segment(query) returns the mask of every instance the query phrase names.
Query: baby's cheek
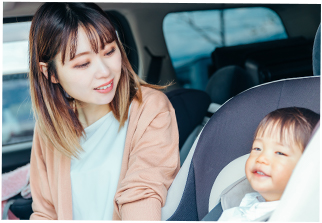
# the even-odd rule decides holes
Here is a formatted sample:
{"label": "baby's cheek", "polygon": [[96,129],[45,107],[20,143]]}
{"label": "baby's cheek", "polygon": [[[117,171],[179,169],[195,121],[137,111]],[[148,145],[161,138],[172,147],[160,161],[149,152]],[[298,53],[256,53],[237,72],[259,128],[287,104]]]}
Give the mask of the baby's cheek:
{"label": "baby's cheek", "polygon": [[249,180],[251,167],[252,159],[250,158],[248,158],[245,165],[245,173],[248,180]]}
{"label": "baby's cheek", "polygon": [[277,177],[275,182],[279,184],[280,184],[280,186],[285,188],[288,182],[293,170],[292,166],[288,166],[290,165],[286,166],[281,166],[280,168],[276,169],[276,173],[278,177]]}

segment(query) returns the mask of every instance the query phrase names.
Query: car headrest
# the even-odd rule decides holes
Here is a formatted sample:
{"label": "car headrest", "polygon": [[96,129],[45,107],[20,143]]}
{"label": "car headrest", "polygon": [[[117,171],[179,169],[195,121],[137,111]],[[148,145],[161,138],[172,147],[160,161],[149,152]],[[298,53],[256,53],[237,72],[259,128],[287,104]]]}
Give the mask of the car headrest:
{"label": "car headrest", "polygon": [[200,90],[190,89],[177,89],[172,91],[166,93],[166,94],[175,110],[178,127],[180,136],[179,141],[179,148],[181,149],[184,143],[188,137],[191,132],[200,124],[207,113],[207,110],[210,104],[210,99],[209,95],[205,92]]}
{"label": "car headrest", "polygon": [[215,103],[222,104],[226,101],[232,97],[245,90],[258,84],[256,83],[256,79],[252,77],[250,73],[247,72],[239,66],[231,65],[222,68],[218,70],[213,74],[209,80],[206,88],[206,92],[210,95],[211,101]]}
{"label": "car headrest", "polygon": [[315,76],[319,76],[320,74],[320,68],[321,44],[321,23],[317,31],[314,42],[313,49],[313,57],[312,55],[313,61],[313,73]]}

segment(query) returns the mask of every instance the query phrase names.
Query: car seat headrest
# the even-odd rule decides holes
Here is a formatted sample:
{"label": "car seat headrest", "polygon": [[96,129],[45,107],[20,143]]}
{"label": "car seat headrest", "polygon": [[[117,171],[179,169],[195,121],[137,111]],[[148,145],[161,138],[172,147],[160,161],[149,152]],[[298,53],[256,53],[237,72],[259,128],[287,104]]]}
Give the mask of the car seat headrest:
{"label": "car seat headrest", "polygon": [[255,80],[250,74],[240,67],[235,65],[231,65],[222,68],[218,70],[213,74],[209,80],[206,88],[206,92],[210,95],[211,101],[215,103],[222,104],[226,101],[232,97],[245,90],[256,85]]}
{"label": "car seat headrest", "polygon": [[[244,177],[243,177],[232,184],[223,191],[221,195],[221,205],[223,210],[226,210],[234,207],[238,207],[241,203],[242,199],[244,198],[247,193],[251,193],[256,192],[252,187],[246,177],[245,175]],[[262,201],[266,201],[265,200],[264,198],[260,196]]]}
{"label": "car seat headrest", "polygon": [[320,74],[320,67],[321,43],[321,23],[317,31],[314,42],[313,51],[313,57],[312,55],[313,61],[313,73],[315,76],[319,76]]}
{"label": "car seat headrest", "polygon": [[209,198],[209,211],[210,211],[219,203],[222,192],[230,185],[234,183],[239,179],[243,177],[245,177],[245,165],[247,160],[249,156],[249,153],[235,159],[225,166],[218,175],[212,187]]}

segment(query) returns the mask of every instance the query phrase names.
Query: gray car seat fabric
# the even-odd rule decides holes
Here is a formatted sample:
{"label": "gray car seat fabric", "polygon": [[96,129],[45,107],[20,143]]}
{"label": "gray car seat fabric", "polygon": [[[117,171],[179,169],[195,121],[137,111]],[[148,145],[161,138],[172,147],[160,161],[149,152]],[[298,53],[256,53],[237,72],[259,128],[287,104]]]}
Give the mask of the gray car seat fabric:
{"label": "gray car seat fabric", "polygon": [[[201,220],[206,221],[212,221],[217,220],[221,217],[222,212],[228,209],[239,206],[242,200],[247,193],[255,192],[246,177],[246,175],[229,186],[224,190],[222,192],[220,196],[221,197],[221,201]],[[221,208],[218,208],[220,204]]]}
{"label": "gray car seat fabric", "polygon": [[245,176],[235,182],[224,190],[221,195],[221,202],[223,210],[226,210],[235,207],[239,206],[242,200],[247,193],[251,193],[256,191],[254,191],[246,177],[247,176]]}
{"label": "gray car seat fabric", "polygon": [[167,220],[173,215],[179,204],[183,194],[185,188],[191,162],[196,146],[197,143],[200,136],[200,133],[199,133],[190,150],[184,162],[175,178],[170,187],[168,191],[166,202],[164,206],[162,207],[161,212],[161,220]]}
{"label": "gray car seat fabric", "polygon": [[190,167],[184,191],[180,202],[175,212],[168,220],[192,220],[194,221],[203,219],[208,212],[209,199],[210,191],[217,176],[222,169],[230,162],[235,159],[248,153],[251,147],[254,132],[258,124],[266,114],[279,108],[294,106],[308,108],[320,114],[320,77],[313,77],[297,78],[277,81],[254,87],[236,96],[227,102],[213,115],[204,128],[200,135]]}
{"label": "gray car seat fabric", "polygon": [[205,92],[200,90],[190,89],[178,89],[171,91],[166,93],[166,94],[175,110],[176,116],[179,132],[179,149],[181,149],[186,140],[196,127],[202,123],[203,119],[207,115],[207,110],[210,104],[210,99],[209,95]]}
{"label": "gray car seat fabric", "polygon": [[313,74],[316,76],[320,76],[320,68],[321,50],[321,23],[317,31],[314,42],[313,51],[313,57],[312,55],[313,63]]}
{"label": "gray car seat fabric", "polygon": [[226,101],[232,97],[245,90],[258,84],[259,84],[255,76],[251,76],[250,74],[240,67],[233,65],[229,65],[231,66],[224,67],[220,69],[213,74],[209,80],[206,88],[206,92],[210,95],[212,103],[222,104]]}

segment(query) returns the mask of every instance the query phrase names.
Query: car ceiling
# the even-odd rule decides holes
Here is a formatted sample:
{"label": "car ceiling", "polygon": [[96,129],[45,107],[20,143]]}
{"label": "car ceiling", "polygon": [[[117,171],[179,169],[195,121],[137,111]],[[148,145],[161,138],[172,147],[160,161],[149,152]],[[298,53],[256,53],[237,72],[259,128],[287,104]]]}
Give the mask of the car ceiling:
{"label": "car ceiling", "polygon": [[[139,56],[139,60],[140,68],[138,73],[140,77],[146,75],[144,71],[148,70],[151,59],[151,56],[145,51],[146,47],[155,56],[159,56],[164,58],[161,74],[160,84],[165,84],[170,80],[175,80],[175,73],[167,49],[161,25],[166,14],[173,12],[197,10],[205,10],[226,8],[247,7],[267,7],[272,9],[280,16],[289,37],[295,37],[300,35],[313,40],[317,29],[321,20],[321,4],[242,4],[196,3],[103,3],[99,2],[98,4],[102,9],[107,11],[112,10],[118,11],[125,16],[129,23],[135,40]],[[32,16],[42,3],[40,2],[4,2],[4,8],[3,17],[6,18]]]}
{"label": "car ceiling", "polygon": [[[105,10],[116,10],[122,13],[126,16],[130,14],[143,14],[144,19],[152,17],[160,17],[163,19],[165,15],[171,12],[178,11],[203,10],[212,9],[258,6],[271,8],[273,10],[281,17],[290,36],[295,36],[299,33],[298,29],[299,25],[307,30],[300,30],[301,34],[305,33],[305,37],[311,38],[314,36],[316,29],[314,29],[318,26],[321,16],[321,4],[222,4],[216,3],[212,4],[198,3],[96,3]],[[26,16],[32,16],[40,5],[43,4],[40,2],[4,2],[4,9],[3,16],[4,18]],[[305,24],[305,27],[300,25]]]}

